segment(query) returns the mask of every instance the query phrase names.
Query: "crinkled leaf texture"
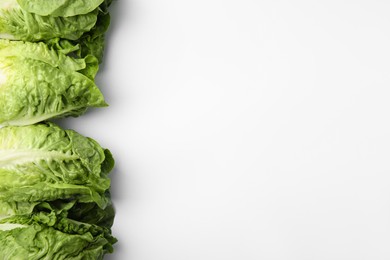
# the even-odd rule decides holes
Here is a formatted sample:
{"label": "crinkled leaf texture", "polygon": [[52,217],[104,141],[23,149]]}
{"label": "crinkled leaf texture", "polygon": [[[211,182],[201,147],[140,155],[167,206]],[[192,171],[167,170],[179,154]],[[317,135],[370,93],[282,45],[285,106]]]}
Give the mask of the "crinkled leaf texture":
{"label": "crinkled leaf texture", "polygon": [[[50,202],[38,202],[34,203],[22,202],[0,202],[0,246],[0,259],[100,259],[104,254],[113,252],[113,244],[117,241],[111,234],[110,228],[113,222],[114,216],[114,211],[111,202],[103,210],[94,203],[79,203],[75,201],[68,201],[58,200]],[[46,238],[46,242],[38,241],[46,236],[51,236]],[[25,239],[30,239],[26,245]],[[72,244],[69,249],[69,244]]]}
{"label": "crinkled leaf texture", "polygon": [[95,84],[93,78],[96,73],[98,65],[97,60],[91,55],[82,59],[78,59],[71,57],[68,53],[77,49],[77,46],[67,47],[71,49],[54,49],[43,43],[34,43],[4,40],[0,40],[0,124],[5,125],[27,125],[46,120],[45,119],[68,116],[78,116],[85,112],[88,107],[99,107],[106,106],[103,95]]}
{"label": "crinkled leaf texture", "polygon": [[103,0],[16,0],[22,8],[27,11],[33,13],[45,16],[61,16],[65,17],[72,16],[89,13],[97,8],[97,7],[105,1]]}
{"label": "crinkled leaf texture", "polygon": [[69,200],[60,199],[52,201],[38,202],[8,201],[0,201],[0,223],[9,222],[12,217],[28,217],[42,224],[46,224],[50,226],[53,226],[57,224],[61,218],[66,218],[83,223],[93,225],[97,225],[103,228],[110,229],[113,224],[115,213],[108,191],[105,199],[108,203],[103,209],[93,202],[89,203],[82,203],[75,200]]}
{"label": "crinkled leaf texture", "polygon": [[115,163],[109,150],[103,148],[95,141],[90,138],[85,137],[72,130],[64,130],[52,123],[42,123],[37,125],[3,127],[0,131],[0,200],[8,202],[31,202],[54,201],[59,199],[74,200],[83,203],[95,203],[103,210],[109,203],[107,193],[110,186],[108,175]]}
{"label": "crinkled leaf texture", "polygon": [[[0,2],[0,38],[30,41],[39,41],[52,39],[57,37],[72,40],[76,40],[81,37],[83,33],[90,31],[96,24],[99,13],[107,13],[107,7],[111,1],[69,1],[57,0],[53,1],[43,0],[28,1],[6,0]],[[79,13],[74,9],[79,9]],[[55,12],[51,12],[56,8]]]}
{"label": "crinkled leaf texture", "polygon": [[27,126],[9,126],[0,128],[0,259],[10,260],[17,259],[71,259],[88,260],[103,259],[104,254],[113,252],[113,245],[117,240],[111,235],[111,227],[113,223],[115,213],[109,194],[110,182],[108,176],[114,165],[114,160],[109,150],[102,148],[95,140],[83,136],[72,130],[65,130],[52,123],[41,123]]}
{"label": "crinkled leaf texture", "polygon": [[63,17],[41,16],[27,12],[19,8],[16,8],[11,10],[4,10],[0,11],[0,34],[1,38],[6,38],[15,40],[36,41],[51,39],[58,37],[72,40],[76,40],[84,33],[89,31],[95,24],[97,20],[97,15],[98,11],[96,10],[88,14],[70,17]]}
{"label": "crinkled leaf texture", "polygon": [[110,21],[110,17],[109,13],[101,13],[95,26],[91,31],[84,34],[76,43],[79,43],[80,46],[79,51],[79,57],[85,57],[91,55],[97,58],[100,64],[102,62],[105,44],[105,33],[109,27]]}
{"label": "crinkled leaf texture", "polygon": [[[97,59],[96,63],[101,63],[103,59],[104,50],[105,46],[105,34],[110,24],[110,15],[107,10],[107,6],[101,9],[101,11],[98,16],[98,19],[94,27],[89,31],[83,34],[80,38],[76,40],[62,39],[57,38],[46,41],[49,46],[53,46],[53,48],[60,50],[69,50],[75,57],[89,59],[91,64],[95,62],[91,57],[93,57]],[[87,66],[87,71],[90,67],[93,70],[97,67],[95,66]]]}
{"label": "crinkled leaf texture", "polygon": [[22,224],[5,223],[0,225],[0,259],[11,260],[26,260],[24,259],[35,260],[41,259],[48,260],[54,259],[63,260],[90,260],[103,259],[104,254],[107,252],[104,247],[111,243],[103,234],[94,235],[90,232],[86,232],[81,234],[68,234],[49,226],[36,223],[20,225]]}

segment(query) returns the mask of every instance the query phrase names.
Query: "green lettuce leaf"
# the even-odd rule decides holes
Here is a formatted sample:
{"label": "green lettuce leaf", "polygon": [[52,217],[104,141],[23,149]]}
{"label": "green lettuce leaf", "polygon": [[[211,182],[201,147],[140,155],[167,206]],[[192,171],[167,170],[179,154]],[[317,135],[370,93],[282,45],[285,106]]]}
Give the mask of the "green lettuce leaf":
{"label": "green lettuce leaf", "polygon": [[6,39],[30,41],[32,42],[39,41],[44,41],[56,38],[75,40],[79,39],[83,34],[88,32],[98,25],[101,16],[108,14],[108,7],[111,3],[111,0],[54,0],[33,0],[5,0],[0,2],[0,38]]}
{"label": "green lettuce leaf", "polygon": [[[72,259],[71,257],[84,257],[75,259],[98,259],[106,253],[113,253],[113,246],[118,240],[112,236],[110,229],[114,219],[114,211],[111,202],[108,197],[109,203],[103,210],[94,203],[80,203],[74,200],[59,200],[47,202],[10,202],[0,201],[0,239],[3,243],[0,240],[0,259],[31,259],[38,256],[44,259],[54,259],[50,257],[60,257],[57,259]],[[76,243],[80,243],[80,248],[73,246],[70,251],[60,251],[68,247],[68,242],[62,245],[62,240]],[[32,232],[33,236],[28,238],[37,240],[35,242],[25,245],[24,240]],[[41,246],[43,241],[39,241],[39,237],[50,236],[47,241],[47,246]],[[80,253],[85,250],[89,253],[85,255]],[[19,229],[18,233],[12,230]],[[94,248],[89,252],[90,248]],[[34,254],[30,254],[33,250]]]}
{"label": "green lettuce leaf", "polygon": [[[22,260],[26,259],[33,260],[43,259],[48,260],[54,259],[71,260],[90,260],[103,259],[104,254],[109,252],[112,241],[106,238],[104,233],[94,235],[90,232],[86,232],[81,234],[72,234],[66,233],[49,226],[36,223],[27,224],[7,223],[0,224],[0,259],[18,259]],[[24,223],[24,218],[19,220]]]}
{"label": "green lettuce leaf", "polygon": [[103,210],[94,203],[79,203],[73,200],[69,201],[57,200],[58,201],[33,203],[21,202],[0,202],[0,226],[14,227],[29,226],[37,224],[43,226],[52,228],[65,234],[76,235],[83,235],[87,233],[91,234],[94,238],[99,237],[104,243],[102,249],[104,253],[113,252],[113,244],[117,241],[111,234],[111,227],[114,217],[114,211],[111,203]]}
{"label": "green lettuce leaf", "polygon": [[87,66],[86,70],[90,68],[93,70],[90,74],[92,75],[96,74],[95,68],[97,68],[96,64],[102,63],[105,45],[105,34],[110,24],[110,16],[108,12],[101,12],[99,14],[97,22],[93,28],[89,31],[83,34],[79,39],[75,40],[62,39],[58,38],[45,41],[46,44],[54,49],[61,51],[65,50],[72,54],[74,57],[81,58],[85,58],[87,61],[88,59],[93,66]]}
{"label": "green lettuce leaf", "polygon": [[33,43],[4,40],[0,40],[0,124],[5,125],[27,125],[42,121],[51,118],[69,116],[78,116],[85,112],[88,107],[99,107],[108,106],[105,102],[102,94],[95,84],[93,79],[98,68],[97,60],[93,56],[89,56],[82,59],[73,58],[65,53],[74,51],[77,47],[68,45],[60,50],[55,50],[42,43]]}
{"label": "green lettuce leaf", "polygon": [[89,203],[93,202],[103,209],[110,203],[107,194],[110,184],[109,173],[113,167],[114,161],[109,151],[103,148],[95,141],[90,138],[85,137],[72,130],[64,130],[52,123],[42,123],[37,125],[3,127],[0,131],[0,200],[8,202],[37,202],[61,200],[74,200],[84,203]]}
{"label": "green lettuce leaf", "polygon": [[38,222],[52,226],[61,218],[67,218],[79,222],[100,226],[100,227],[110,229],[113,224],[115,213],[115,211],[109,196],[105,197],[108,202],[105,208],[101,208],[95,203],[81,203],[76,200],[65,200],[61,199],[52,201],[38,202],[8,201],[0,201],[0,222],[13,217],[26,217],[31,218]]}
{"label": "green lettuce leaf", "polygon": [[[87,13],[78,15],[65,17],[64,15],[55,16],[51,15],[41,15],[30,11],[22,7],[14,0],[8,0],[0,3],[0,38],[12,39],[14,40],[37,41],[46,40],[58,37],[72,40],[76,40],[84,33],[89,31],[95,26],[100,9],[96,7]],[[39,1],[43,3],[56,3],[59,1]],[[38,1],[24,1],[31,4]],[[40,10],[41,6],[34,6]]]}
{"label": "green lettuce leaf", "polygon": [[109,26],[110,22],[110,17],[109,13],[104,13],[106,14],[101,13],[95,26],[90,31],[86,33],[78,40],[74,43],[78,43],[80,46],[78,53],[79,57],[85,57],[91,55],[97,58],[100,64],[103,59],[104,50],[105,46],[105,34]]}
{"label": "green lettuce leaf", "polygon": [[44,16],[61,16],[65,17],[72,16],[89,13],[97,8],[98,6],[104,2],[104,0],[17,0],[20,6],[26,11]]}

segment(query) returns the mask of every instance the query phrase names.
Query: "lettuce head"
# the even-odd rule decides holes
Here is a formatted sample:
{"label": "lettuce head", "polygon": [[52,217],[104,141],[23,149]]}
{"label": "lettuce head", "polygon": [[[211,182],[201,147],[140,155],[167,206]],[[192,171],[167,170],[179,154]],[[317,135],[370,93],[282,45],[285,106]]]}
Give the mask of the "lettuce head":
{"label": "lettuce head", "polygon": [[95,141],[72,130],[64,130],[51,122],[25,126],[7,126],[0,129],[0,259],[61,259],[88,260],[103,259],[105,254],[113,252],[113,245],[117,240],[110,234],[115,214],[109,193],[110,183],[108,176],[114,165],[114,161],[109,150],[103,148]]}
{"label": "lettuce head", "polygon": [[[22,260],[26,259],[33,260],[43,259],[48,260],[54,259],[69,260],[96,260],[103,259],[104,254],[108,252],[112,240],[108,238],[102,233],[93,235],[91,232],[85,232],[81,234],[72,234],[66,233],[52,227],[46,225],[35,223],[22,224],[6,222],[0,225],[0,259],[13,259]],[[25,220],[20,219],[22,223]]]}
{"label": "lettuce head", "polygon": [[115,162],[109,150],[102,148],[95,140],[83,136],[72,130],[65,130],[52,123],[42,123],[37,125],[19,126],[8,126],[0,129],[0,201],[11,202],[25,202],[32,203],[45,201],[68,200],[76,200],[81,203],[95,203],[103,210],[109,203],[108,191],[110,187],[110,180],[108,176]]}
{"label": "lettuce head", "polygon": [[[33,203],[23,202],[0,202],[0,248],[0,259],[102,259],[104,254],[113,252],[113,245],[117,240],[112,236],[110,228],[114,218],[114,212],[111,204],[104,209],[99,208],[93,203],[79,203],[74,200],[69,201],[57,200],[58,201]],[[89,221],[85,221],[87,215]]]}
{"label": "lettuce head", "polygon": [[0,125],[27,125],[42,121],[51,118],[69,116],[78,116],[85,112],[88,107],[99,107],[108,106],[105,102],[102,94],[95,84],[93,78],[98,68],[98,64],[96,58],[90,55],[82,59],[78,59],[67,54],[78,47],[68,47],[68,49],[56,50],[43,43],[33,43],[17,41],[0,40]]}
{"label": "lettuce head", "polygon": [[0,2],[0,38],[4,38],[16,40],[35,41],[40,41],[55,38],[61,38],[73,40],[80,38],[83,33],[87,32],[93,28],[97,22],[99,13],[104,12],[111,1],[97,0],[5,0]]}

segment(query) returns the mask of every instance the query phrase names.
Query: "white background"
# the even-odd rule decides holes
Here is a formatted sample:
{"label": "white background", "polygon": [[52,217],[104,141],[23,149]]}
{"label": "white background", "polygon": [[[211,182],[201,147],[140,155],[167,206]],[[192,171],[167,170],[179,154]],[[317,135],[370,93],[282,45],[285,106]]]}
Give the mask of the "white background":
{"label": "white background", "polygon": [[91,110],[85,117],[63,120],[62,124],[94,138],[114,153],[118,165],[112,175],[112,192],[117,214],[113,231],[119,240],[114,254],[105,258],[112,260],[346,260],[390,260],[390,2],[383,0],[236,0],[123,0],[114,2],[105,60],[97,80],[109,104],[109,108]]}

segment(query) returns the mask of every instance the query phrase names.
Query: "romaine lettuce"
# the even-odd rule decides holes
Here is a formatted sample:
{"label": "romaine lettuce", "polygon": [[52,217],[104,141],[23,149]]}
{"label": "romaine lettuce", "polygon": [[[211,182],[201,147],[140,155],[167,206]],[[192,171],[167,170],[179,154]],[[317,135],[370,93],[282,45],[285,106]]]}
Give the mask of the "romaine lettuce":
{"label": "romaine lettuce", "polygon": [[98,16],[98,19],[94,27],[89,31],[83,34],[80,38],[76,40],[72,40],[59,38],[52,39],[45,41],[46,44],[55,48],[61,51],[64,49],[69,51],[76,57],[80,58],[84,58],[90,56],[97,58],[99,64],[102,62],[103,55],[105,44],[105,34],[109,26],[110,22],[110,15],[107,10],[108,6],[104,6]]}
{"label": "romaine lettuce", "polygon": [[36,223],[26,224],[10,223],[6,222],[0,225],[0,259],[36,260],[41,259],[49,260],[53,259],[72,260],[97,260],[102,259],[105,253],[111,252],[111,248],[112,240],[103,233],[97,234],[93,234],[87,231],[80,234],[70,234],[46,225]]}
{"label": "romaine lettuce", "polygon": [[83,136],[72,130],[64,130],[52,123],[42,123],[28,126],[8,126],[0,129],[0,200],[8,202],[36,202],[61,200],[76,200],[83,203],[96,203],[99,207],[104,209],[109,203],[107,193],[110,186],[108,175],[115,163],[109,150],[102,148],[96,141]]}
{"label": "romaine lettuce", "polygon": [[[10,39],[17,40],[36,41],[45,40],[57,37],[75,40],[79,38],[83,33],[89,31],[96,23],[98,15],[100,11],[96,3],[85,3],[85,7],[80,7],[80,13],[75,10],[76,6],[67,8],[67,6],[59,6],[65,1],[50,1],[46,0],[42,1],[26,1],[6,0],[0,2],[0,37]],[[80,5],[84,2],[89,1],[71,1]],[[85,13],[86,9],[91,11]],[[69,15],[73,13],[75,15]]]}
{"label": "romaine lettuce", "polygon": [[68,46],[69,49],[55,50],[42,43],[32,43],[16,41],[0,40],[0,124],[5,125],[26,125],[31,124],[55,117],[74,116],[78,116],[83,113],[89,107],[101,107],[106,105],[102,94],[95,84],[93,78],[96,73],[98,65],[96,58],[90,55],[82,59],[77,59],[65,54],[78,48],[75,46]]}
{"label": "romaine lettuce", "polygon": [[[86,257],[80,250],[86,247],[95,249],[86,255],[94,258],[85,258],[88,259],[97,259],[106,253],[111,253],[113,249],[112,245],[117,241],[111,234],[110,228],[114,218],[114,213],[111,203],[104,210],[92,203],[85,204],[74,201],[68,201],[56,200],[58,201],[33,203],[23,202],[0,202],[0,239],[11,240],[12,243],[4,244],[8,248],[3,248],[0,240],[0,259],[11,259],[4,256],[10,257],[9,253],[16,250],[12,255],[13,259],[18,259],[17,257],[26,257],[26,249],[30,248],[34,248],[34,254],[30,254],[28,259],[35,259],[37,252],[40,257],[46,257],[42,259],[49,259],[55,255],[61,259],[66,259],[72,255],[79,257],[81,256]],[[50,248],[45,247],[41,247],[39,241],[29,245],[29,247],[21,245],[22,240],[15,235],[15,229],[20,229],[18,235],[22,234],[28,236],[32,229],[38,230],[44,235],[51,235],[58,236],[59,239],[49,240]],[[73,245],[72,249],[68,251],[57,249],[63,247],[62,240],[67,240],[82,243],[79,245]],[[34,232],[32,239],[36,239],[37,233]],[[89,221],[86,221],[86,215]]]}
{"label": "romaine lettuce", "polygon": [[106,106],[103,96],[94,81],[104,51],[104,35],[110,23],[108,8],[112,0],[0,0],[0,259],[44,259],[49,260],[53,259],[88,260],[103,259],[104,255],[113,251],[113,244],[117,241],[111,233],[115,213],[110,196],[110,180],[108,176],[114,165],[114,160],[109,150],[102,148],[95,140],[83,136],[72,130],[64,130],[52,123],[42,121],[53,118],[69,116],[79,116],[89,107],[99,107]]}
{"label": "romaine lettuce", "polygon": [[17,0],[20,6],[25,10],[29,12],[38,14],[44,16],[49,16],[47,15],[56,16],[60,16],[67,17],[72,16],[89,13],[97,8],[101,4],[105,1],[103,0]]}
{"label": "romaine lettuce", "polygon": [[109,150],[103,148],[95,141],[79,134],[72,130],[64,130],[52,123],[42,123],[28,126],[9,126],[0,128],[0,259],[80,259],[103,259],[104,254],[113,252],[113,244],[117,241],[111,234],[111,227],[113,223],[115,213],[111,201],[109,192],[110,182],[108,175],[114,165],[114,161]]}
{"label": "romaine lettuce", "polygon": [[102,62],[105,44],[105,33],[107,30],[110,23],[110,17],[109,13],[101,13],[95,26],[88,32],[82,35],[80,39],[73,42],[80,45],[78,53],[78,57],[85,57],[89,55],[96,57],[100,63]]}

